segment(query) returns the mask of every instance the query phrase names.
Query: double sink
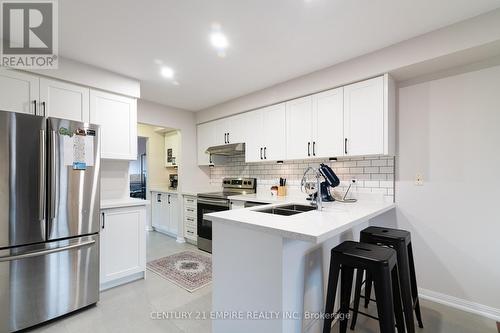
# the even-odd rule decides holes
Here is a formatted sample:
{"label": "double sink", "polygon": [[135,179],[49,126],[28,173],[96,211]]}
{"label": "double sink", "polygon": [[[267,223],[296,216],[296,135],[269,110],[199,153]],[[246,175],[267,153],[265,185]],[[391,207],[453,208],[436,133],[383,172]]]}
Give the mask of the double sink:
{"label": "double sink", "polygon": [[304,205],[290,204],[292,205],[287,205],[274,207],[270,208],[254,210],[257,212],[272,214],[278,215],[289,216],[306,212],[314,210],[316,210],[316,207]]}

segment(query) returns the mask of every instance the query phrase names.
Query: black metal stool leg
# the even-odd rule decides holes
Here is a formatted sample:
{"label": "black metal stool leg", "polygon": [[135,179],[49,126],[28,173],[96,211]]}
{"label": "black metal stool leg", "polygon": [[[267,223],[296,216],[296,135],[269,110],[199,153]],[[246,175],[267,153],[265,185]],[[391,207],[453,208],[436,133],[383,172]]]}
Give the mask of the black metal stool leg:
{"label": "black metal stool leg", "polygon": [[396,250],[398,258],[398,267],[402,298],[403,305],[404,315],[406,321],[406,325],[408,333],[415,333],[415,326],[414,321],[413,310],[412,285],[410,275],[409,254],[407,251],[407,247],[404,242],[400,242],[397,246]]}
{"label": "black metal stool leg", "polygon": [[420,328],[423,328],[423,324],[422,319],[420,308],[418,293],[418,289],[417,285],[415,269],[413,254],[412,247],[412,243],[410,242],[407,247],[410,273],[412,291],[413,299],[415,302],[415,313],[417,318],[418,324]]}
{"label": "black metal stool leg", "polygon": [[381,270],[373,275],[375,292],[375,296],[377,301],[377,306],[380,330],[381,333],[395,333],[394,310],[392,286],[392,281],[391,272],[389,272],[389,268],[385,266],[385,268]]}
{"label": "black metal stool leg", "polygon": [[349,309],[351,296],[353,279],[354,269],[350,267],[343,266],[341,273],[341,302],[339,314],[340,316],[340,328],[339,333],[346,333],[348,324],[349,314]]}
{"label": "black metal stool leg", "polygon": [[365,296],[364,307],[367,308],[369,304],[370,300],[372,287],[373,283],[373,279],[371,275],[371,273],[367,272],[366,276],[365,287]]}
{"label": "black metal stool leg", "polygon": [[334,308],[337,289],[338,279],[339,278],[340,266],[335,264],[332,256],[330,266],[328,282],[326,303],[325,312],[325,317],[324,324],[323,333],[330,333],[333,320],[333,312]]}
{"label": "black metal stool leg", "polygon": [[358,314],[359,306],[361,295],[362,282],[363,278],[364,270],[360,269],[357,269],[356,276],[355,290],[354,303],[354,309],[350,327],[351,330],[354,330],[355,328],[356,323]]}
{"label": "black metal stool leg", "polygon": [[[398,333],[405,333],[405,320],[401,298],[401,289],[399,281],[399,277],[398,266],[396,265],[392,271],[392,284],[394,303],[394,310],[395,314]],[[414,314],[411,312],[412,316]]]}

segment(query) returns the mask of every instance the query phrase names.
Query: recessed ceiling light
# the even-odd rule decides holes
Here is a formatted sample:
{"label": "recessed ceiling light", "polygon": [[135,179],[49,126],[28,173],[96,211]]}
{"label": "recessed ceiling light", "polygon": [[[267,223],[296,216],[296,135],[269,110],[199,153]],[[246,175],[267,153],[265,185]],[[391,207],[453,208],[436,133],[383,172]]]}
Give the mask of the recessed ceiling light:
{"label": "recessed ceiling light", "polygon": [[219,31],[213,31],[210,36],[210,40],[213,46],[218,50],[223,50],[227,48],[229,44],[227,37],[221,32]]}
{"label": "recessed ceiling light", "polygon": [[173,69],[165,66],[161,68],[161,73],[165,78],[172,79],[174,78],[175,73]]}

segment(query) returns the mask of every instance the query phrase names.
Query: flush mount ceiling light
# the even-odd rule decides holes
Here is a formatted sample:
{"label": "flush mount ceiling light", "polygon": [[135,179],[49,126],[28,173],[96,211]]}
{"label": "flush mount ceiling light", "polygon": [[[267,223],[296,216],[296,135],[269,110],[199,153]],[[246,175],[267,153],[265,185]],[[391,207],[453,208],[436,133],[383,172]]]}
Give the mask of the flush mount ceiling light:
{"label": "flush mount ceiling light", "polygon": [[227,37],[222,31],[220,24],[216,23],[215,22],[212,26],[212,31],[210,34],[210,41],[213,47],[216,49],[219,56],[223,57],[227,54],[225,52],[229,45],[229,42]]}
{"label": "flush mount ceiling light", "polygon": [[212,32],[210,36],[210,40],[213,46],[218,50],[225,49],[228,47],[229,43],[226,36],[221,32]]}
{"label": "flush mount ceiling light", "polygon": [[172,68],[165,66],[164,65],[161,69],[161,75],[168,79],[173,79],[175,74],[174,70]]}

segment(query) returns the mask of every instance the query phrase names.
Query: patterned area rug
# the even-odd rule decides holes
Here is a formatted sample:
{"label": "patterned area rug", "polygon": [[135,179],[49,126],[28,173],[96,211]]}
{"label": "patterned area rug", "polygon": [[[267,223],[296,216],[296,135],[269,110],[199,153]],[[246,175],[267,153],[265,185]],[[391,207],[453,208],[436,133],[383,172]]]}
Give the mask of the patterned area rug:
{"label": "patterned area rug", "polygon": [[212,282],[212,264],[211,257],[191,251],[184,251],[179,253],[158,259],[147,263],[147,268],[164,278],[174,283],[190,292],[194,292]]}

